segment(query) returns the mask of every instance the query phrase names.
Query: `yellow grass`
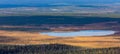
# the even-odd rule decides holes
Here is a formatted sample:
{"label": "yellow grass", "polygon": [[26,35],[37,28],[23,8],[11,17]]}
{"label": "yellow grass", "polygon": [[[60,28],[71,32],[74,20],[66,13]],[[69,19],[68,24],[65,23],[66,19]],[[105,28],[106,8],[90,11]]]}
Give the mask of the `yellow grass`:
{"label": "yellow grass", "polygon": [[[120,47],[120,36],[108,36],[94,37],[78,37],[80,36],[74,37],[54,37],[40,34],[36,32],[29,32],[15,31],[6,31],[0,30],[0,44],[13,44],[11,45],[18,44],[35,44],[33,45],[38,44],[57,44],[55,43],[60,44],[65,44],[70,45],[83,47],[96,48],[100,48],[115,47]],[[8,41],[5,41],[6,40]]]}

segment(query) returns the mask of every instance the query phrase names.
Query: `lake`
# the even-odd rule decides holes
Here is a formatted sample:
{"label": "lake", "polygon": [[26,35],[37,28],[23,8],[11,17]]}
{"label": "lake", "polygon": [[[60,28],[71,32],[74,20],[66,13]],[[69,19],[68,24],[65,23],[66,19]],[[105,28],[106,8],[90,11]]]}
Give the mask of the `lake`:
{"label": "lake", "polygon": [[62,32],[41,32],[40,34],[52,36],[64,37],[68,37],[79,36],[100,36],[111,35],[116,33],[116,31],[108,30],[83,30],[79,31],[68,31],[64,32],[66,31]]}

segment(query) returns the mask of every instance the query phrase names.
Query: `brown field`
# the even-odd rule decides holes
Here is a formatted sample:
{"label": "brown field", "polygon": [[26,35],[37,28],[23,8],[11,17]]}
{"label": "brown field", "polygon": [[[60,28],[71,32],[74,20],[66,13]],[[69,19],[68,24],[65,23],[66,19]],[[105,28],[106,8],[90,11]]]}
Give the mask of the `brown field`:
{"label": "brown field", "polygon": [[81,36],[71,37],[54,37],[40,34],[37,32],[29,32],[15,31],[8,31],[0,30],[0,44],[4,44],[19,45],[25,45],[34,44],[32,45],[41,44],[57,44],[55,43],[60,44],[65,44],[69,45],[78,46],[92,48],[101,48],[116,47],[120,47],[120,36],[103,36],[97,37],[99,36],[95,37],[96,36],[90,37],[81,37],[83,36],[79,37]]}

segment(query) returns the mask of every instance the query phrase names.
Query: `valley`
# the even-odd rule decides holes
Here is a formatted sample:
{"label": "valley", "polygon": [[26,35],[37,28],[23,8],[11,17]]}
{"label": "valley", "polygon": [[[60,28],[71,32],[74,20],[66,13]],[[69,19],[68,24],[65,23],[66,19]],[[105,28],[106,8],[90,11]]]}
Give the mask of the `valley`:
{"label": "valley", "polygon": [[23,0],[25,1],[21,0],[0,0],[0,54],[120,54],[120,1],[118,0],[72,0]]}
{"label": "valley", "polygon": [[[120,47],[120,39],[119,41],[120,35],[119,37],[120,33],[119,31],[120,25],[120,19],[118,18],[109,18],[87,17],[80,17],[74,16],[76,17],[58,16],[27,16],[23,17],[25,16],[19,16],[21,17],[15,16],[17,17],[13,16],[15,17],[1,17],[0,20],[1,23],[0,24],[1,25],[0,28],[0,38],[1,36],[0,42],[1,44],[18,45],[29,45],[33,44],[31,45],[41,44],[39,45],[44,44],[64,44],[68,45],[84,47],[91,48],[103,48],[116,47]],[[66,37],[58,37],[46,35],[40,34],[40,32],[55,31],[77,31],[79,30],[109,30],[118,31],[118,32],[112,35],[104,36],[89,36],[91,37],[83,36]]]}

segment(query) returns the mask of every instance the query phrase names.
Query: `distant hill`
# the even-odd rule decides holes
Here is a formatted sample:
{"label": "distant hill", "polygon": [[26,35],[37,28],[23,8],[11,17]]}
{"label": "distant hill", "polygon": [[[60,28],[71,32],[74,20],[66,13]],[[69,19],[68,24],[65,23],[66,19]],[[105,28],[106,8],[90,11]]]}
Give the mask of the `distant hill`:
{"label": "distant hill", "polygon": [[84,7],[97,7],[95,8],[99,7],[103,8],[101,7],[106,7],[108,6],[103,6],[91,5],[86,5],[88,4],[84,5],[78,5],[66,4],[45,4],[33,5],[22,5],[10,4],[0,4],[0,8],[11,8],[24,7],[56,7],[67,6],[71,6]]}

